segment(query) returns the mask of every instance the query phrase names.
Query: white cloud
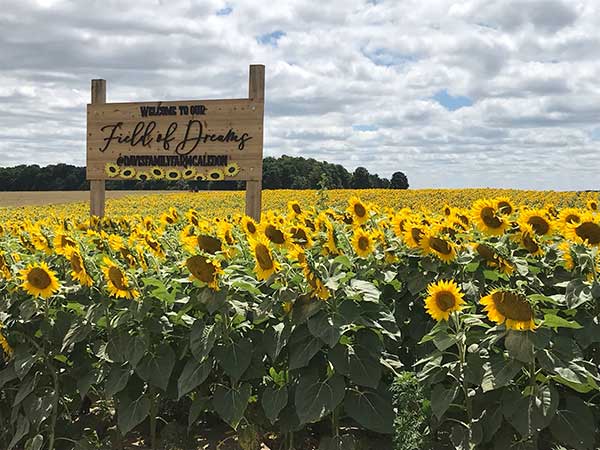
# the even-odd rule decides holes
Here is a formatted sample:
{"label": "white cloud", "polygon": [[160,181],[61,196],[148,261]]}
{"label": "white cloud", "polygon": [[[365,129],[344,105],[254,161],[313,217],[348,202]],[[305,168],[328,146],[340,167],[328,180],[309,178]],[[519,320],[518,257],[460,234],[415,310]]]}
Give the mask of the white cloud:
{"label": "white cloud", "polygon": [[[263,63],[267,69],[265,140],[265,155],[302,155],[345,165],[349,170],[361,165],[385,177],[400,169],[407,174],[412,187],[492,186],[549,189],[597,189],[600,105],[599,10],[594,0],[464,0],[382,0],[278,1],[265,4],[248,0],[89,1],[0,1],[0,164],[73,162],[85,164],[85,111],[91,78],[107,78],[108,101],[122,101],[238,97],[246,96],[248,64]],[[442,90],[451,98],[468,97],[474,104],[451,111],[432,98]]]}

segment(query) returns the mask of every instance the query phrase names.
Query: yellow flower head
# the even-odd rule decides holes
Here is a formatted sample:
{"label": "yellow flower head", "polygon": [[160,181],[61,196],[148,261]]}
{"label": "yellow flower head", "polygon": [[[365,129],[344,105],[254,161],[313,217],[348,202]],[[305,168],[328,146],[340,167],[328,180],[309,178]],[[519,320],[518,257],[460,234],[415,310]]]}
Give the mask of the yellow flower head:
{"label": "yellow flower head", "polygon": [[547,236],[551,234],[553,228],[552,222],[548,217],[547,211],[537,209],[539,210],[526,210],[522,212],[519,218],[519,223],[522,225],[529,225],[538,236]]}
{"label": "yellow flower head", "polygon": [[43,262],[36,264],[30,264],[24,269],[20,270],[20,275],[23,282],[20,287],[32,296],[41,297],[45,299],[56,293],[59,289],[60,285],[56,277],[56,273],[50,269],[45,262]]}
{"label": "yellow flower head", "polygon": [[353,196],[348,201],[349,205],[346,210],[352,219],[354,223],[360,224],[364,224],[368,220],[369,216],[369,211],[366,205],[357,197]]}
{"label": "yellow flower head", "polygon": [[580,218],[580,222],[570,223],[566,224],[564,231],[565,236],[572,241],[590,246],[600,247],[600,217],[589,212],[583,213]]}
{"label": "yellow flower head", "polygon": [[454,280],[442,280],[436,283],[431,283],[428,287],[428,295],[425,300],[425,307],[427,312],[434,320],[439,321],[443,320],[447,321],[451,313],[462,309],[465,302],[464,295],[459,287]]}
{"label": "yellow flower head", "polygon": [[534,330],[536,326],[534,320],[534,311],[524,295],[509,290],[495,289],[486,296],[480,299],[480,303],[485,306],[484,311],[486,311],[489,319],[498,324],[505,324],[506,328],[523,331],[524,330]]}
{"label": "yellow flower head", "polygon": [[198,280],[208,285],[212,290],[219,290],[218,280],[218,276],[222,274],[222,272],[219,260],[211,260],[204,256],[196,255],[187,259],[185,263],[186,266],[190,272],[190,278],[193,279]]}
{"label": "yellow flower head", "polygon": [[355,252],[359,257],[363,258],[367,258],[373,252],[375,248],[375,244],[373,234],[364,230],[358,226],[354,230],[351,242]]}
{"label": "yellow flower head", "polygon": [[274,273],[279,270],[280,266],[278,262],[274,258],[272,253],[269,248],[268,241],[262,238],[252,241],[252,251],[256,261],[254,270],[259,280],[266,280]]}
{"label": "yellow flower head", "polygon": [[425,254],[431,254],[445,262],[450,262],[457,258],[456,246],[453,242],[426,232],[420,242],[420,246]]}
{"label": "yellow flower head", "polygon": [[102,271],[105,277],[109,294],[115,297],[131,299],[139,297],[139,292],[129,285],[129,281],[126,274],[112,261],[108,257],[104,257],[103,260]]}
{"label": "yellow flower head", "polygon": [[508,226],[508,221],[503,218],[499,212],[496,202],[489,200],[483,200],[483,199],[475,202],[472,207],[471,214],[472,219],[476,226],[484,233],[493,236],[503,235]]}

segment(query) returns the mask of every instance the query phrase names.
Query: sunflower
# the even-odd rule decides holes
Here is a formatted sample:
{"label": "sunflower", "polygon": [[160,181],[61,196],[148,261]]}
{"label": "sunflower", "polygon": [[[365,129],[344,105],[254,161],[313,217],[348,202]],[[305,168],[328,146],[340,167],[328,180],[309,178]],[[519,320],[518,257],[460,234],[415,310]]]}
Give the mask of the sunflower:
{"label": "sunflower", "polygon": [[520,224],[525,224],[530,225],[538,236],[547,236],[551,234],[552,230],[552,222],[548,218],[547,211],[543,210],[525,210],[520,214],[519,220]]}
{"label": "sunflower", "polygon": [[197,248],[212,255],[223,250],[222,249],[223,245],[222,241],[218,238],[210,235],[205,234],[201,234],[195,237]]}
{"label": "sunflower", "polygon": [[157,180],[162,179],[165,177],[165,173],[163,169],[161,167],[155,166],[153,167],[152,167],[150,172],[152,176],[152,178]]}
{"label": "sunflower", "polygon": [[507,274],[511,274],[514,270],[513,266],[509,262],[496,252],[494,248],[486,244],[477,243],[479,244],[475,244],[475,251],[486,261],[486,265],[489,267],[498,269],[502,273]]}
{"label": "sunflower", "polygon": [[451,207],[447,204],[445,204],[442,210],[444,216],[448,217],[452,215],[453,211],[452,207]]}
{"label": "sunflower", "polygon": [[354,230],[351,242],[352,246],[359,257],[364,258],[368,257],[374,250],[374,238],[372,233],[367,232],[361,228],[357,227]]}
{"label": "sunflower", "polygon": [[533,256],[540,256],[544,253],[539,242],[536,241],[537,236],[532,225],[526,224],[522,224],[520,228],[520,232],[518,236],[519,241],[522,247],[523,247]]}
{"label": "sunflower", "polygon": [[511,201],[508,197],[501,197],[495,199],[496,204],[496,208],[501,215],[508,216],[512,214],[515,210],[515,208]]}
{"label": "sunflower", "polygon": [[288,209],[292,215],[293,216],[298,216],[302,214],[303,212],[299,202],[294,200],[295,201],[289,201],[287,205]]}
{"label": "sunflower", "polygon": [[125,273],[112,261],[108,257],[104,257],[103,262],[102,271],[105,277],[107,284],[107,288],[110,294],[118,298],[124,298],[131,299],[139,297],[139,292],[129,285],[128,279]]}
{"label": "sunflower", "polygon": [[292,241],[296,244],[304,248],[308,248],[313,245],[313,241],[311,237],[311,234],[308,228],[299,225],[291,228],[290,231]]}
{"label": "sunflower", "polygon": [[88,274],[85,267],[84,262],[78,250],[75,250],[70,253],[69,261],[72,269],[71,273],[71,277],[79,282],[83,286],[92,286],[93,282],[92,278]]}
{"label": "sunflower", "polygon": [[226,167],[224,171],[224,174],[229,177],[234,177],[240,172],[240,168],[238,164],[234,162],[230,162]]}
{"label": "sunflower", "polygon": [[256,236],[258,230],[258,226],[254,220],[250,217],[248,216],[244,216],[241,221],[242,228],[248,237],[252,237]]}
{"label": "sunflower", "polygon": [[410,223],[405,224],[405,231],[403,235],[404,240],[409,247],[415,249],[420,247],[420,243],[422,239],[425,235],[426,229],[423,225],[412,221],[408,222]]}
{"label": "sunflower", "polygon": [[4,253],[0,253],[0,278],[3,278],[7,280],[11,278],[11,274],[9,266],[6,257]]}
{"label": "sunflower", "polygon": [[117,177],[120,173],[120,168],[117,164],[111,163],[110,162],[105,164],[105,172],[108,177],[113,178]]}
{"label": "sunflower", "polygon": [[24,282],[20,286],[28,293],[36,297],[48,298],[59,290],[60,285],[56,277],[56,273],[49,269],[48,265],[44,262],[37,264],[30,264],[24,269],[20,271],[21,278]]}
{"label": "sunflower", "polygon": [[587,208],[591,211],[596,212],[598,211],[598,201],[596,200],[590,199],[592,200],[588,200],[586,203]]}
{"label": "sunflower", "polygon": [[197,172],[195,168],[191,167],[190,168],[184,169],[181,175],[184,180],[191,180],[196,178]]}
{"label": "sunflower", "polygon": [[256,262],[254,270],[259,280],[265,280],[278,270],[280,266],[273,256],[268,246],[268,241],[263,239],[253,240],[252,249]]}
{"label": "sunflower", "polygon": [[122,169],[120,173],[120,177],[124,179],[130,179],[134,178],[136,174],[136,170],[134,168],[130,167],[126,167]]}
{"label": "sunflower", "polygon": [[352,217],[353,223],[363,224],[367,221],[369,217],[369,213],[367,207],[358,197],[354,196],[348,200],[349,205],[347,209],[348,214]]}
{"label": "sunflower", "polygon": [[211,181],[220,181],[224,179],[224,172],[220,169],[211,169],[208,174],[207,179]]}
{"label": "sunflower", "polygon": [[480,230],[486,234],[494,236],[502,235],[508,226],[508,222],[499,216],[499,212],[495,202],[490,200],[482,200],[484,199],[474,202],[471,212],[472,219]]}
{"label": "sunflower", "polygon": [[224,272],[221,269],[220,262],[216,260],[212,261],[201,255],[196,255],[187,259],[185,263],[186,266],[190,272],[190,278],[198,280],[208,285],[213,290],[219,290],[218,281],[218,276]]}
{"label": "sunflower", "polygon": [[574,266],[574,262],[573,258],[571,254],[571,250],[568,241],[562,241],[557,247],[561,254],[564,261],[564,265],[565,269],[569,271],[573,270]]}
{"label": "sunflower", "polygon": [[398,214],[394,214],[391,220],[392,229],[397,237],[402,238],[406,230],[406,225],[408,222],[410,212],[406,210],[401,210]]}
{"label": "sunflower", "polygon": [[560,211],[558,218],[558,223],[560,227],[564,230],[569,224],[575,224],[581,222],[582,211],[576,208],[565,208]]}
{"label": "sunflower", "polygon": [[4,354],[9,360],[12,356],[13,352],[12,348],[5,337],[2,333],[1,331],[4,326],[1,321],[0,323],[0,347],[4,353]]}
{"label": "sunflower", "polygon": [[170,181],[175,181],[180,180],[182,176],[179,170],[171,168],[172,169],[167,169],[165,176],[166,179]]}
{"label": "sunflower", "polygon": [[146,181],[150,179],[151,177],[150,173],[149,173],[145,171],[139,171],[136,176],[135,178],[138,180],[142,181]]}
{"label": "sunflower", "polygon": [[434,320],[439,321],[443,320],[447,321],[451,313],[456,311],[460,311],[465,303],[464,299],[464,295],[455,281],[451,280],[447,281],[441,280],[436,283],[430,283],[427,290],[428,295],[425,301],[425,307],[427,312]]}
{"label": "sunflower", "polygon": [[272,243],[280,247],[288,245],[290,243],[290,239],[289,235],[285,231],[280,228],[273,222],[264,221],[261,225],[262,232],[265,237]]}
{"label": "sunflower", "polygon": [[576,223],[567,224],[564,231],[565,236],[571,240],[579,243],[583,243],[590,246],[600,247],[600,218],[587,211],[586,213],[582,214],[580,222]]}
{"label": "sunflower", "polygon": [[62,232],[58,232],[55,236],[53,240],[53,244],[55,253],[65,256],[69,255],[71,251],[77,247],[77,243],[73,239]]}
{"label": "sunflower", "polygon": [[207,178],[206,174],[202,173],[197,173],[194,179],[197,181],[206,181],[207,179]]}
{"label": "sunflower", "polygon": [[487,311],[488,319],[500,325],[504,323],[507,329],[522,330],[531,330],[535,329],[534,314],[533,310],[527,299],[524,295],[513,291],[500,289],[494,289],[490,294],[480,299],[480,303],[485,306],[484,311]]}
{"label": "sunflower", "polygon": [[428,233],[426,232],[420,242],[420,246],[425,254],[432,254],[446,263],[452,261],[457,257],[456,249],[456,245],[450,241]]}

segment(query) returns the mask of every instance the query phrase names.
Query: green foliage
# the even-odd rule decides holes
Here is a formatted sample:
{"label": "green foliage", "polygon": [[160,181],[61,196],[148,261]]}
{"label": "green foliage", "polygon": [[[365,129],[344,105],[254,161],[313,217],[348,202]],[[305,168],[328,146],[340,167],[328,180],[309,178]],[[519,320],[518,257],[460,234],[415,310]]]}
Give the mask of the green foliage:
{"label": "green foliage", "polygon": [[402,372],[395,380],[391,387],[391,391],[393,395],[394,406],[397,410],[394,422],[394,450],[419,450],[425,448],[427,417],[425,407],[425,397],[423,393],[422,387],[414,373],[410,372]]}

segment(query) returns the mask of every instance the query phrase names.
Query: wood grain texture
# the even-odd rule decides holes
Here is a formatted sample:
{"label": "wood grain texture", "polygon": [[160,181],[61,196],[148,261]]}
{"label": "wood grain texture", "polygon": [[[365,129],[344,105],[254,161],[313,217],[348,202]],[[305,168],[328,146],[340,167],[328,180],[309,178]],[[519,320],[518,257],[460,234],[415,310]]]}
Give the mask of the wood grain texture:
{"label": "wood grain texture", "polygon": [[[90,182],[90,215],[93,216],[103,217],[105,213],[105,181],[100,179],[95,179]],[[91,84],[91,101],[93,105],[101,105],[106,103],[106,81],[102,79],[94,79]]]}

